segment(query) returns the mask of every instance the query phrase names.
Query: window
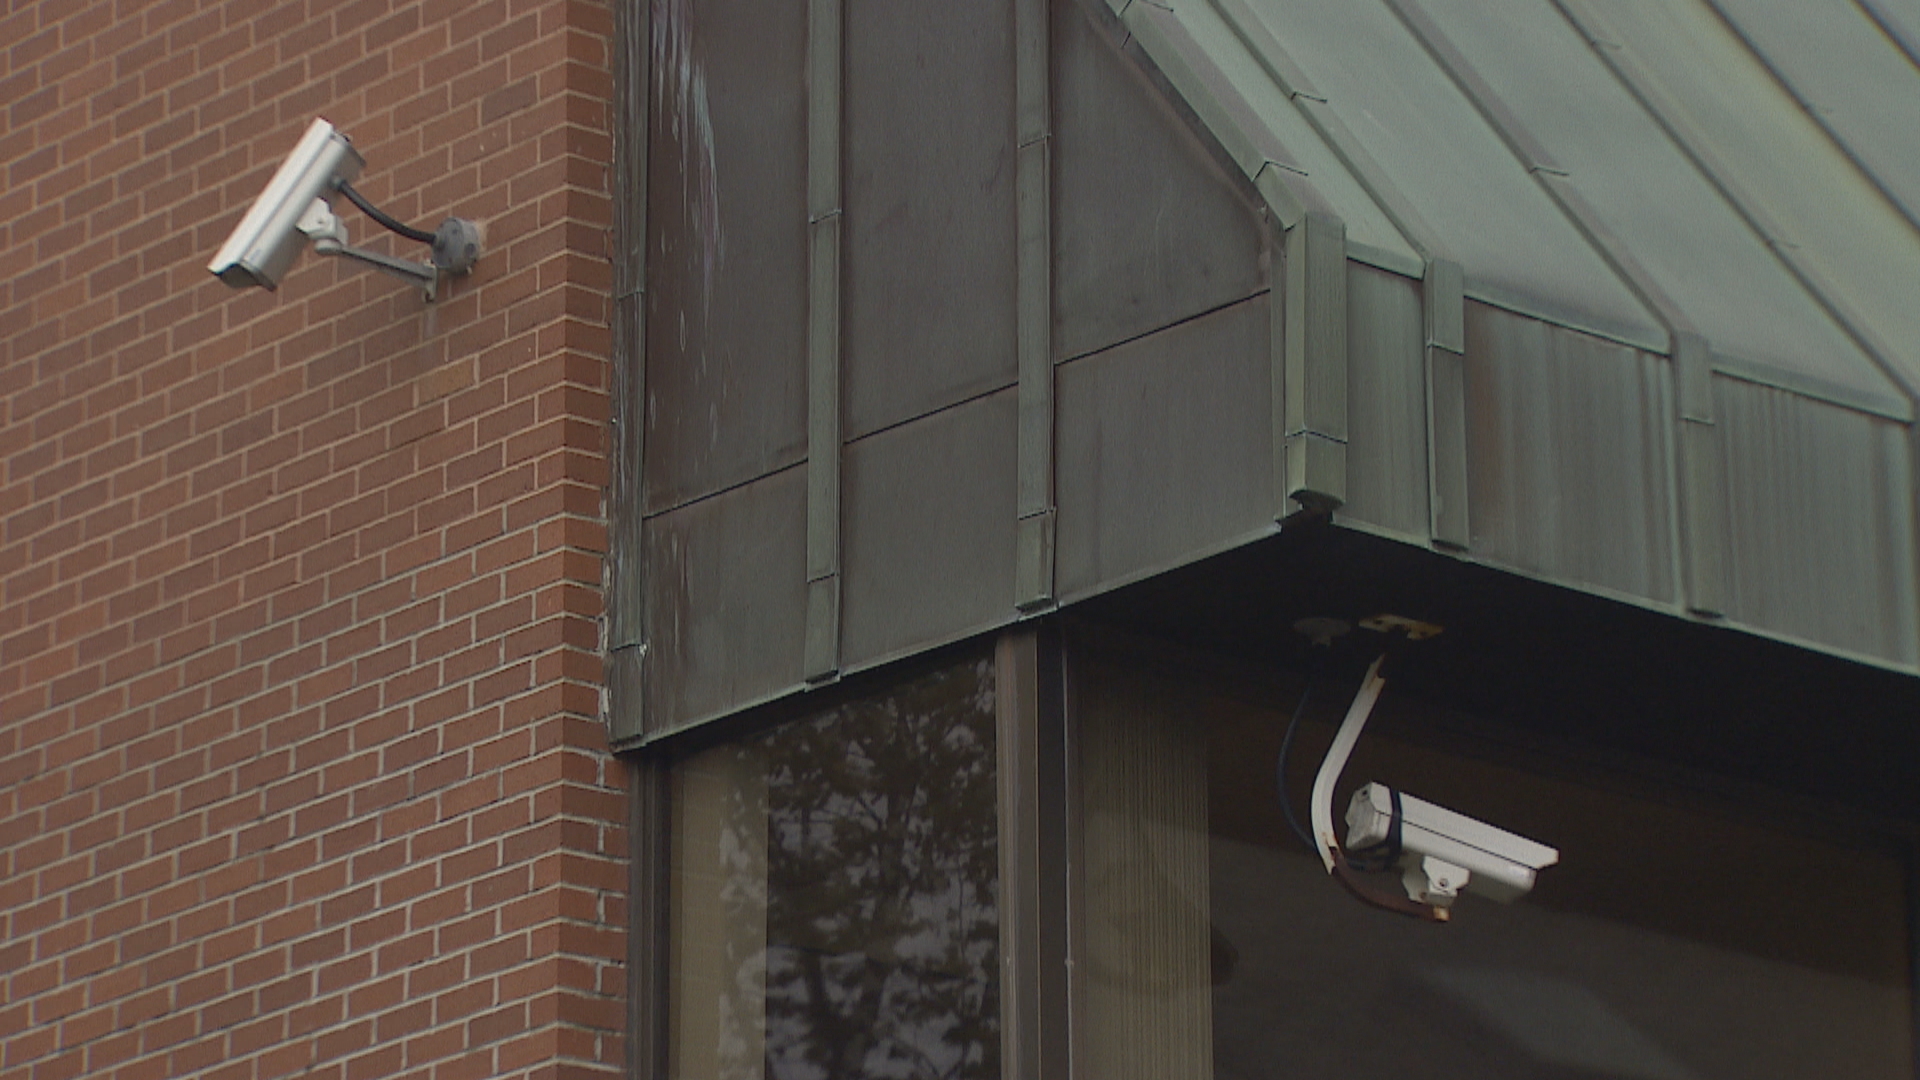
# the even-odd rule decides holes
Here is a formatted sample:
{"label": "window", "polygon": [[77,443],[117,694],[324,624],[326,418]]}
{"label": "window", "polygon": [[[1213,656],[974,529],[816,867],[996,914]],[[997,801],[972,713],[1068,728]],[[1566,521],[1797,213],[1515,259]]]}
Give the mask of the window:
{"label": "window", "polygon": [[[1561,848],[1561,864],[1544,870],[1533,893],[1510,907],[1465,893],[1449,925],[1432,925],[1363,905],[1341,889],[1283,823],[1274,770],[1289,711],[1306,680],[1279,672],[1269,683],[1148,662],[1123,650],[1085,653],[1073,676],[1083,791],[1085,1028],[1078,1041],[1098,1077],[1327,1078],[1475,1077],[1484,1080],[1609,1077],[1637,1080],[1755,1080],[1811,1077],[1912,1078],[1914,1020],[1903,859],[1868,833],[1813,822],[1776,797],[1693,794],[1629,771],[1604,772],[1467,736],[1447,715],[1388,693],[1347,769],[1335,816],[1352,787],[1377,779]],[[1329,680],[1319,688],[1290,760],[1290,788],[1304,820],[1306,791],[1356,682]]]}
{"label": "window", "polygon": [[[1636,758],[1596,765],[1388,690],[1347,770],[1343,791],[1375,779],[1558,847],[1563,856],[1516,905],[1463,895],[1450,925],[1434,926],[1360,904],[1339,887],[1285,826],[1274,771],[1288,716],[1308,680],[1067,625],[1002,634],[993,657],[964,654],[852,692],[795,720],[697,750],[678,739],[646,783],[667,854],[635,865],[657,868],[665,887],[642,892],[638,927],[663,927],[668,970],[640,969],[642,1076],[692,1080],[932,1078],[1223,1080],[1460,1076],[1488,1080],[1764,1080],[1819,1076],[1912,1080],[1915,1048],[1906,841],[1763,790],[1730,791]],[[1289,781],[1299,808],[1356,679],[1321,678],[1294,744]]]}
{"label": "window", "polygon": [[670,1075],[688,1080],[851,1080],[855,1078],[986,1078],[1000,1075],[998,856],[994,671],[989,659],[972,659],[927,672],[879,693],[686,758],[673,767],[671,821],[669,1033]]}

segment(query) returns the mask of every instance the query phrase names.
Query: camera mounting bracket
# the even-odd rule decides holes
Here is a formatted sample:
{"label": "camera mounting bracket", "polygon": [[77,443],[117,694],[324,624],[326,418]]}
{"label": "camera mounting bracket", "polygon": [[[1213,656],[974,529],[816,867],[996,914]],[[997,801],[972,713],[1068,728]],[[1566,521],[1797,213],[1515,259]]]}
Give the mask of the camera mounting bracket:
{"label": "camera mounting bracket", "polygon": [[316,198],[298,221],[297,228],[311,239],[315,254],[325,256],[338,256],[399,278],[421,288],[427,301],[435,300],[439,269],[430,263],[414,262],[355,247],[349,245],[346,227],[324,199]]}

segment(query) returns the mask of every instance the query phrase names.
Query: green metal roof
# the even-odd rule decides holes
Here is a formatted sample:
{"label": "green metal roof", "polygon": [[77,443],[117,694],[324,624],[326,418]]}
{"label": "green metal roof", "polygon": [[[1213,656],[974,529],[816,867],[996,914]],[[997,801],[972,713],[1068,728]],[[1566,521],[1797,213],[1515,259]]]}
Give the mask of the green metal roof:
{"label": "green metal roof", "polygon": [[1445,258],[1465,267],[1468,296],[1663,353],[1678,331],[1704,335],[1720,370],[1886,415],[1910,419],[1920,375],[1920,73],[1912,23],[1874,0],[1814,4],[1743,0],[1109,0],[1130,32],[1285,219],[1311,208],[1345,220],[1353,258],[1415,276],[1426,259]]}

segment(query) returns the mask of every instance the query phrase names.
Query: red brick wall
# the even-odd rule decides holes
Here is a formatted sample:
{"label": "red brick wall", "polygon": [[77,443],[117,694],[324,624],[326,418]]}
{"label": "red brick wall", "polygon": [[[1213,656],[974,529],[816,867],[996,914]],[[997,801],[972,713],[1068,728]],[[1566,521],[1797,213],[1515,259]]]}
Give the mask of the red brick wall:
{"label": "red brick wall", "polygon": [[[15,0],[0,28],[0,652],[0,1077],[462,1077],[596,1075],[617,1071],[621,1053],[625,779],[597,721],[606,361],[609,4],[584,1]],[[484,221],[489,243],[476,273],[429,306],[400,282],[305,254],[277,293],[229,291],[204,265],[314,115],[348,132],[370,162],[358,187],[398,217],[430,227],[452,212]],[[393,241],[341,200],[356,241],[411,256],[418,247]]]}

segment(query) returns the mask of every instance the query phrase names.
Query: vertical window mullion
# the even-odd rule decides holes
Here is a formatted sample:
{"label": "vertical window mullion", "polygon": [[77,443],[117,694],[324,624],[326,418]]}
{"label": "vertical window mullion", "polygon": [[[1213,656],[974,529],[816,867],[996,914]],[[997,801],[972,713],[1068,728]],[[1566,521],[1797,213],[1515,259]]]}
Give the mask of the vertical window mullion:
{"label": "vertical window mullion", "polygon": [[1002,1058],[1005,1080],[1065,1080],[1069,1073],[1067,793],[1064,716],[1061,704],[1059,650],[1049,626],[1026,625],[1002,635],[996,651],[997,726],[1001,896]]}
{"label": "vertical window mullion", "polygon": [[635,1080],[665,1080],[668,1074],[668,985],[669,909],[670,773],[662,755],[653,752],[630,760],[629,869],[629,931],[627,977],[628,1007],[628,1073]]}

